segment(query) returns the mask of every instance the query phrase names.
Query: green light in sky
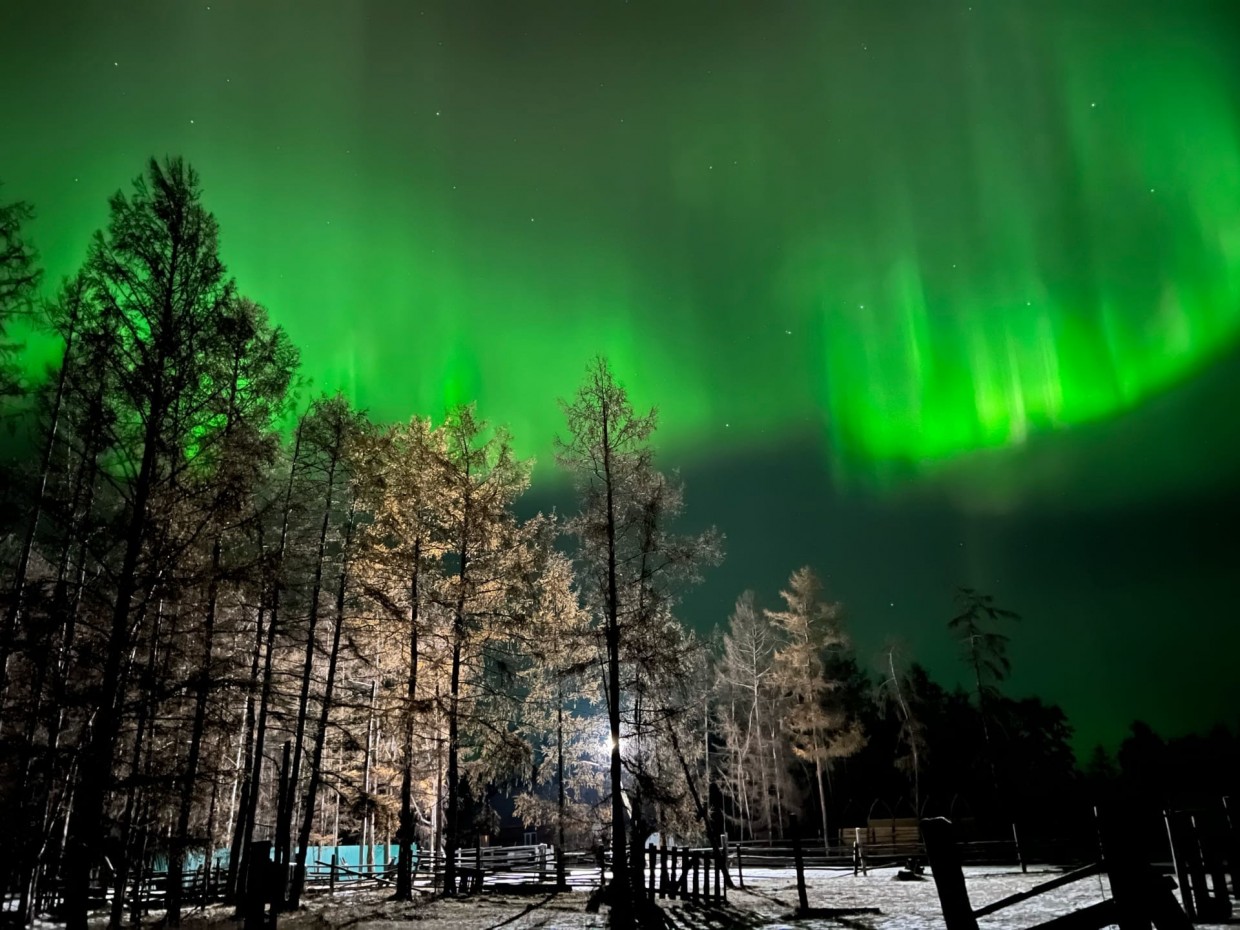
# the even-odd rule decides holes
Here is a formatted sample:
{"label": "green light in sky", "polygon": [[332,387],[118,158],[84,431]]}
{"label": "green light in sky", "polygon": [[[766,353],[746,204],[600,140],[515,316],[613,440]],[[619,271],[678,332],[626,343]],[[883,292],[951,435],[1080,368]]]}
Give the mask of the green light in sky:
{"label": "green light in sky", "polygon": [[[882,482],[893,475],[933,471],[937,465],[974,450],[1022,445],[1032,436],[1122,413],[1204,368],[1240,338],[1240,121],[1222,76],[1198,55],[1155,43],[1135,49],[1129,40],[1109,55],[1099,48],[1064,63],[1069,173],[1060,182],[1073,190],[1055,193],[1038,179],[1036,127],[997,112],[984,114],[973,129],[972,198],[959,204],[960,215],[975,214],[985,232],[982,249],[951,252],[952,262],[927,260],[920,245],[937,236],[952,237],[960,229],[910,197],[886,197],[882,236],[855,265],[831,260],[832,243],[819,244],[821,279],[801,289],[802,300],[816,300],[822,324],[820,365],[830,453],[845,476]],[[978,107],[1012,104],[982,96]]]}
{"label": "green light in sky", "polygon": [[[906,476],[929,475],[977,450],[1019,450],[1032,440],[1128,411],[1206,366],[1240,343],[1240,80],[1233,48],[1210,6],[1136,0],[1122,17],[1104,0],[1037,4],[902,4],[896,17],[872,5],[794,4],[759,18],[743,4],[692,17],[655,4],[641,10],[510,10],[501,3],[474,17],[455,4],[428,4],[424,12],[308,1],[294,22],[273,7],[220,4],[213,11],[153,4],[153,34],[176,33],[184,42],[152,42],[100,6],[68,37],[28,10],[26,18],[63,65],[11,105],[0,154],[8,195],[33,200],[40,216],[33,230],[53,283],[79,263],[90,231],[104,223],[106,198],[152,155],[182,154],[200,170],[231,273],[291,334],[318,389],[344,389],[377,419],[400,419],[474,399],[488,420],[509,424],[521,454],[547,457],[562,420],[555,399],[571,394],[592,355],[606,354],[638,403],[661,407],[661,444],[679,462],[771,448],[808,431],[822,434],[836,479],[881,489]],[[0,45],[0,61],[15,74],[42,73],[38,37]]]}

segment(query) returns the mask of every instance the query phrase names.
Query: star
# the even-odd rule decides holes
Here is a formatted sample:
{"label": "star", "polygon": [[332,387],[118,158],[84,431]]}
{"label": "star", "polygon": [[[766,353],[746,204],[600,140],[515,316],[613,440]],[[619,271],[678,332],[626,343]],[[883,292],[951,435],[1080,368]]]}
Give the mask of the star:
{"label": "star", "polygon": [[1091,102],[1090,105],[1091,108],[1095,108],[1097,107],[1097,103],[1095,102]]}

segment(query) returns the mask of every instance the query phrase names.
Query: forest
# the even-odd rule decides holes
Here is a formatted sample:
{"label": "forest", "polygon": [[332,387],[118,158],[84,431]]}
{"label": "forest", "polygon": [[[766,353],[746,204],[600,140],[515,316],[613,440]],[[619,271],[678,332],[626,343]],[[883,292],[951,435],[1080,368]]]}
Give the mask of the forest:
{"label": "forest", "polygon": [[[656,465],[657,412],[636,409],[604,358],[585,361],[579,389],[563,401],[555,464],[575,504],[568,511],[521,516],[532,465],[515,454],[509,433],[470,404],[393,424],[374,423],[342,395],[316,395],[300,374],[296,345],[228,275],[196,172],[181,160],[154,161],[109,203],[109,222],[89,242],[78,274],[50,288],[26,231],[33,207],[17,199],[0,206],[0,312],[4,417],[18,451],[5,463],[0,646],[0,800],[10,839],[0,882],[16,922],[29,925],[44,889],[57,888],[69,930],[84,930],[99,885],[111,887],[111,925],[126,922],[126,891],[154,861],[168,869],[167,924],[181,920],[180,878],[193,858],[226,850],[228,892],[241,895],[252,841],[269,839],[282,872],[281,907],[297,908],[304,892],[308,850],[318,844],[396,845],[395,897],[409,898],[414,847],[444,851],[447,893],[453,892],[457,850],[534,833],[559,849],[606,848],[614,863],[655,834],[707,843],[783,838],[796,817],[805,833],[831,845],[871,819],[946,814],[986,831],[1072,832],[1096,800],[1122,793],[1159,800],[1219,797],[1240,773],[1240,743],[1230,729],[1166,741],[1139,722],[1113,757],[1102,747],[1078,762],[1064,710],[1036,697],[1007,694],[1010,634],[1026,619],[984,592],[944,583],[943,604],[925,606],[960,649],[959,685],[939,683],[896,641],[876,660],[853,649],[847,616],[813,568],[792,566],[782,592],[742,591],[713,634],[694,632],[677,615],[684,597],[725,558],[722,533],[689,527],[680,479]],[[34,330],[55,339],[59,358],[46,372],[32,372],[15,334]],[[615,893],[624,895],[627,870],[615,869]]]}

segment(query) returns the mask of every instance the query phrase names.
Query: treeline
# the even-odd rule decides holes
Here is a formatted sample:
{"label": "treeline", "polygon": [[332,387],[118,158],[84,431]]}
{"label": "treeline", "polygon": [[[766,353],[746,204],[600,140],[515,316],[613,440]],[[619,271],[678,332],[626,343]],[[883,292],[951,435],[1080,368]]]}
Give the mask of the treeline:
{"label": "treeline", "polygon": [[[962,591],[948,634],[960,641],[971,689],[947,691],[892,647],[877,670],[862,667],[850,648],[842,613],[808,568],[793,573],[777,611],[744,594],[718,643],[699,640],[676,619],[677,599],[722,557],[719,533],[681,534],[682,487],[654,466],[655,413],[637,411],[602,359],[567,402],[555,457],[576,494],[570,517],[516,514],[531,468],[514,454],[509,435],[463,405],[442,417],[379,427],[339,396],[299,397],[298,351],[227,275],[194,171],[168,159],[111,198],[108,225],[93,237],[80,271],[41,301],[36,255],[21,230],[31,211],[21,203],[0,208],[0,328],[25,315],[57,338],[61,357],[39,383],[22,385],[14,346],[2,338],[7,416],[28,426],[34,449],[10,473],[0,654],[0,809],[7,811],[10,845],[0,878],[9,913],[29,923],[40,900],[58,901],[72,930],[82,930],[99,889],[108,889],[113,926],[137,914],[140,873],[157,862],[168,871],[167,923],[180,922],[182,879],[197,857],[228,849],[228,897],[241,900],[252,841],[269,840],[283,875],[281,907],[297,907],[316,843],[398,844],[395,896],[411,896],[412,844],[446,853],[446,893],[454,887],[455,851],[499,830],[496,795],[515,795],[517,816],[564,848],[604,842],[618,864],[655,831],[696,842],[783,836],[794,813],[827,836],[872,814],[959,813],[1000,822],[1054,810],[1058,799],[1114,778],[1077,773],[1062,710],[1002,695],[1009,613],[980,592]],[[629,870],[615,869],[613,907],[631,902]]]}
{"label": "treeline", "polygon": [[[129,191],[112,197],[108,225],[94,236],[81,269],[36,314],[63,347],[58,365],[26,398],[38,450],[8,482],[24,494],[9,534],[0,665],[0,797],[12,839],[0,879],[12,913],[29,922],[42,895],[60,902],[70,927],[81,930],[98,889],[110,889],[112,925],[138,909],[139,875],[154,862],[167,863],[169,925],[180,922],[182,881],[191,856],[228,848],[228,895],[242,896],[251,841],[270,840],[284,876],[280,906],[297,907],[314,843],[398,841],[397,897],[410,897],[413,842],[446,853],[446,892],[455,888],[455,850],[494,829],[486,793],[501,782],[519,791],[522,816],[554,829],[562,845],[608,829],[616,861],[625,862],[627,827],[654,818],[707,821],[702,743],[680,734],[706,686],[705,651],[672,615],[678,591],[718,557],[717,533],[685,536],[670,531],[683,507],[680,487],[653,467],[654,414],[636,413],[602,359],[590,365],[581,389],[568,401],[556,455],[577,489],[578,508],[571,518],[518,519],[513,506],[528,485],[530,466],[513,454],[509,436],[462,405],[436,424],[424,418],[380,429],[337,395],[298,402],[298,352],[261,307],[243,296],[220,263],[216,221],[203,206],[197,176],[183,161],[152,163]],[[20,230],[29,208],[14,204],[3,212],[3,323],[35,310],[36,257]],[[676,807],[688,779],[698,803]],[[12,356],[5,387],[19,386]]]}

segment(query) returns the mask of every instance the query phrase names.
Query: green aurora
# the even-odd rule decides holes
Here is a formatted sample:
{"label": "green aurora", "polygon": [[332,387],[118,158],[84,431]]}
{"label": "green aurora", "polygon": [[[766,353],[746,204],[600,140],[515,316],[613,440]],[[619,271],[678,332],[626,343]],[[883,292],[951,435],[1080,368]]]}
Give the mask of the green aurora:
{"label": "green aurora", "polygon": [[[145,152],[181,151],[201,166],[237,279],[293,332],[319,385],[342,388],[380,417],[398,417],[470,398],[511,427],[529,452],[544,451],[559,422],[552,399],[567,393],[591,354],[606,353],[642,394],[662,406],[670,448],[760,444],[816,419],[839,477],[870,482],[1126,411],[1212,362],[1240,337],[1240,129],[1232,48],[1209,9],[1113,18],[1069,4],[942,4],[867,12],[864,4],[787,5],[757,19],[732,5],[714,22],[674,12],[609,5],[596,16],[536,5],[519,15],[498,7],[354,10],[325,2],[255,14],[246,3],[132,7],[88,3],[71,25],[67,65],[15,101],[17,126],[57,122],[55,151],[38,132],[12,133],[1,151],[11,189],[40,204],[38,235],[54,277],[72,269],[110,191],[135,173]],[[40,19],[33,2],[9,10],[9,44]],[[259,56],[230,38],[248,31],[277,37]],[[6,49],[6,60],[32,65],[35,45]],[[146,30],[171,30],[175,43],[146,43]]]}
{"label": "green aurora", "polygon": [[[76,268],[113,192],[137,174],[149,155],[182,154],[197,167],[222,229],[225,258],[241,289],[289,330],[318,389],[342,388],[377,419],[399,419],[469,399],[545,464],[562,421],[555,399],[570,395],[591,355],[606,354],[639,401],[660,406],[664,460],[700,474],[714,463],[763,462],[807,441],[818,450],[810,469],[834,500],[870,500],[877,509],[948,487],[956,511],[1012,514],[1036,498],[1078,508],[1208,492],[1240,457],[1216,451],[1210,417],[1148,414],[1228,365],[1240,344],[1240,36],[1233,3],[1202,0],[969,0],[767,3],[643,0],[589,3],[84,0],[56,13],[40,0],[8,0],[0,11],[1,169],[5,197],[32,200],[39,216],[32,230],[52,282]],[[1137,447],[1164,451],[1191,434],[1182,455],[1151,453],[1143,465],[1080,478],[1075,463],[1146,415],[1162,416]],[[993,589],[1020,572],[973,554],[936,583],[971,580]],[[1007,583],[1023,613],[1036,615],[1040,568]],[[736,583],[777,585],[794,562]],[[735,593],[730,579],[711,605],[715,623]],[[758,529],[709,512],[733,538]],[[888,595],[861,592],[855,602],[885,607]],[[32,367],[55,351],[34,341]],[[803,529],[801,561],[818,558]]]}

